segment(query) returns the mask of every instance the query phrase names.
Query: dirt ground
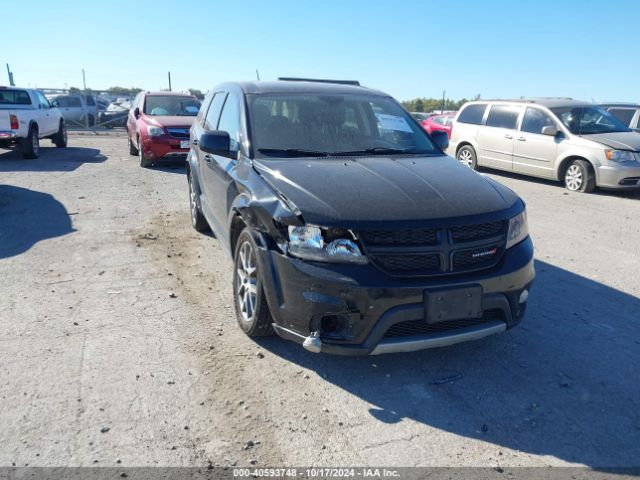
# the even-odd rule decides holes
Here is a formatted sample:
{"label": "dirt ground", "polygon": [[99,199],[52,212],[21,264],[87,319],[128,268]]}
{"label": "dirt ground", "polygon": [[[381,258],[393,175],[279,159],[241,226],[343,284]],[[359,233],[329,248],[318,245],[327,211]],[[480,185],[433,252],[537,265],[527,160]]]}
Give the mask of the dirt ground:
{"label": "dirt ground", "polygon": [[43,148],[38,160],[22,160],[16,152],[0,152],[0,466],[116,466],[267,465],[508,466],[585,465],[598,468],[639,465],[640,438],[640,194],[570,194],[558,184],[498,173],[488,174],[517,191],[528,204],[530,230],[536,246],[537,276],[525,322],[514,330],[476,342],[416,353],[354,358],[315,355],[276,337],[252,341],[236,327],[231,294],[231,264],[213,237],[195,232],[190,226],[186,177],[183,166],[142,169],[128,153],[123,135],[71,135],[68,149]]}

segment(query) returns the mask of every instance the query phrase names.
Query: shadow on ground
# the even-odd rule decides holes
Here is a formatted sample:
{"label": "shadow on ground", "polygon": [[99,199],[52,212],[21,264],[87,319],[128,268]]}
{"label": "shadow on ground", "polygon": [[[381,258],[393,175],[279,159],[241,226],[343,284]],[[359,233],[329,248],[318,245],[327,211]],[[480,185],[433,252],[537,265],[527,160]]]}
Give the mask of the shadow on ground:
{"label": "shadow on ground", "polygon": [[28,250],[39,241],[64,235],[74,231],[70,217],[64,206],[51,195],[23,188],[7,185],[0,185],[0,259],[18,255]]}
{"label": "shadow on ground", "polygon": [[150,168],[153,170],[166,173],[179,174],[186,174],[186,165],[184,160],[179,161],[162,163],[160,164],[155,164]]}
{"label": "shadow on ground", "polygon": [[107,157],[101,154],[100,150],[92,148],[76,147],[72,146],[60,149],[41,145],[39,158],[35,159],[23,159],[19,150],[0,150],[0,172],[25,171],[36,171],[40,172],[55,171],[73,171],[83,164],[88,163],[100,163],[105,161]]}
{"label": "shadow on ground", "polygon": [[522,324],[509,332],[479,341],[445,348],[414,353],[352,358],[313,354],[303,350],[301,346],[273,337],[259,341],[262,346],[290,361],[317,372],[321,377],[372,405],[367,412],[378,421],[391,424],[409,419],[452,433],[537,455],[549,455],[565,461],[606,469],[610,467],[637,466],[640,453],[640,299],[544,262],[537,262],[537,278],[530,298],[528,314]]}

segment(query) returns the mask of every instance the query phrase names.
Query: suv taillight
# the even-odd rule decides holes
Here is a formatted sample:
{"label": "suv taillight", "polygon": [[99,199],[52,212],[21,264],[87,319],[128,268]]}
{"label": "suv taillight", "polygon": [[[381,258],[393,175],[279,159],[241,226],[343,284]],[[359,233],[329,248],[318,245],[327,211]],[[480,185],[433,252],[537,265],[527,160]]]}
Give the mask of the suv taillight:
{"label": "suv taillight", "polygon": [[18,119],[16,115],[10,114],[10,127],[12,130],[16,130],[19,129],[19,124]]}

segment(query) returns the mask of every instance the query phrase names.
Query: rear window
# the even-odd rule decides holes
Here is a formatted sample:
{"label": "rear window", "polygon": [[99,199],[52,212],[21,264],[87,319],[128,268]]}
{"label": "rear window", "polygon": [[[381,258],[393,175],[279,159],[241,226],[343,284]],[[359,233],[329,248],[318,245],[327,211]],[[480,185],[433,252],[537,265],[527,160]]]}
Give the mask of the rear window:
{"label": "rear window", "polygon": [[488,126],[511,129],[515,129],[518,116],[522,108],[518,107],[499,105],[492,106],[487,119],[486,125]]}
{"label": "rear window", "polygon": [[608,111],[623,123],[628,126],[630,126],[633,117],[635,113],[635,109],[612,108]]}
{"label": "rear window", "polygon": [[30,105],[31,101],[29,96],[27,92],[23,90],[0,90],[0,105]]}
{"label": "rear window", "polygon": [[479,125],[482,121],[487,104],[472,104],[464,108],[458,117],[457,121],[461,123],[466,123]]}

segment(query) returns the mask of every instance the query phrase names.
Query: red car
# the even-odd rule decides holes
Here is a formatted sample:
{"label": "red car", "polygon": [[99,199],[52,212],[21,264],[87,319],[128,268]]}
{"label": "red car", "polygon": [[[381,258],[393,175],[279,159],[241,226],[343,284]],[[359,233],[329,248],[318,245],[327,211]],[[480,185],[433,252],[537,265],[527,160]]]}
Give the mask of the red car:
{"label": "red car", "polygon": [[200,102],[193,96],[188,94],[175,92],[140,92],[133,101],[127,120],[127,134],[130,154],[139,156],[141,166],[146,168],[151,166],[155,162],[185,159],[189,151],[190,128],[200,108]]}
{"label": "red car", "polygon": [[452,124],[455,114],[442,114],[432,116],[421,122],[422,126],[428,133],[432,133],[434,131],[445,131],[450,139],[451,138]]}

